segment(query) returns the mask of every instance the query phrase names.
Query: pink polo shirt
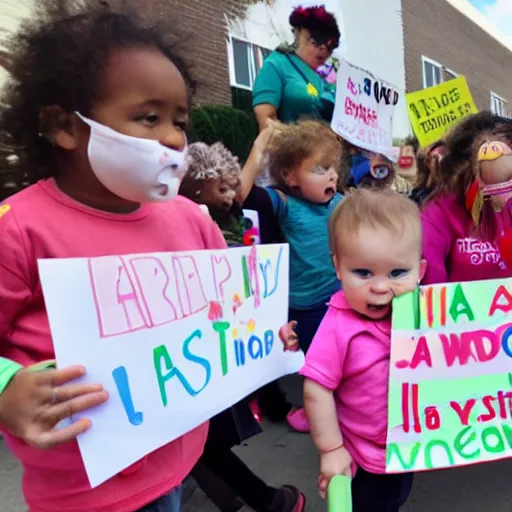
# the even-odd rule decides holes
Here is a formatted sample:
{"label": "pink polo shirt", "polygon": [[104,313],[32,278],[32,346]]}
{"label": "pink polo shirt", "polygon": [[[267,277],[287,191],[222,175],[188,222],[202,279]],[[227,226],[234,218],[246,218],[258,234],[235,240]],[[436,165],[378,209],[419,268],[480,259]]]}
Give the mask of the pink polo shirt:
{"label": "pink polo shirt", "polygon": [[422,214],[423,246],[423,255],[427,261],[427,269],[422,284],[431,284],[449,282],[457,282],[506,278],[512,277],[512,269],[508,269],[502,260],[496,242],[485,242],[475,237],[472,218],[456,196],[451,194],[447,194],[427,203],[424,207]]}
{"label": "pink polo shirt", "polygon": [[[0,208],[0,356],[28,365],[55,357],[37,269],[37,259],[45,258],[91,257],[135,253],[213,249],[226,247],[218,227],[193,203],[181,196],[168,202],[142,205],[140,209],[130,214],[113,214],[89,208],[61,193],[52,180],[40,182],[9,198]],[[206,424],[149,455],[139,464],[94,489],[90,489],[77,444],[73,442],[48,451],[38,450],[6,432],[5,437],[10,448],[23,465],[23,490],[30,512],[133,512],[177,487],[191,470],[202,453],[207,433]]]}
{"label": "pink polo shirt", "polygon": [[340,291],[331,298],[327,312],[307,353],[305,364],[299,373],[334,393],[339,423],[345,446],[357,465],[369,472],[377,474],[385,474],[388,407],[388,389],[391,331],[391,322],[389,318],[381,321],[371,321],[354,312],[347,303],[344,293]]}

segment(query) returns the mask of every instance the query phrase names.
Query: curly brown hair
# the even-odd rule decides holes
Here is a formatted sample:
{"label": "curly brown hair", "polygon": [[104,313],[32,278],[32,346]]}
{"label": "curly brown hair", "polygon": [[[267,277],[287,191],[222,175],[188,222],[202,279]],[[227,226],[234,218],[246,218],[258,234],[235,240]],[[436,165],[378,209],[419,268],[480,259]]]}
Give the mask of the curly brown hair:
{"label": "curly brown hair", "polygon": [[512,120],[500,117],[488,111],[483,111],[464,119],[450,130],[443,139],[447,150],[446,155],[442,161],[429,199],[432,200],[445,193],[454,193],[463,205],[467,191],[474,181],[475,177],[472,161],[472,151],[474,142],[483,131],[493,130],[502,125],[512,125]]}
{"label": "curly brown hair", "polygon": [[434,159],[432,156],[434,151],[440,148],[446,148],[446,143],[442,140],[440,140],[428,147],[420,149],[417,153],[416,159],[417,167],[417,176],[415,184],[416,187],[423,188],[430,191],[439,178],[441,164],[438,159]]}
{"label": "curly brown hair", "polygon": [[266,155],[268,159],[268,168],[273,184],[284,192],[289,192],[288,188],[284,179],[284,175],[298,168],[304,160],[321,152],[327,166],[334,166],[339,173],[342,153],[341,140],[328,124],[320,121],[312,120],[304,120],[288,124],[276,123],[276,129],[266,148]]}
{"label": "curly brown hair", "polygon": [[7,43],[11,58],[9,70],[11,74],[3,90],[1,100],[3,108],[0,112],[0,141],[17,153],[29,174],[28,179],[32,182],[55,175],[55,170],[51,163],[54,152],[51,142],[40,136],[41,129],[39,115],[43,108],[49,106],[58,106],[70,113],[78,111],[87,116],[99,95],[105,66],[111,52],[121,48],[156,48],[172,61],[181,73],[191,94],[195,89],[196,84],[182,55],[181,45],[184,39],[164,19],[154,21],[133,11],[128,2],[120,2],[117,10],[108,1],[38,0],[34,17],[22,25],[20,29]]}

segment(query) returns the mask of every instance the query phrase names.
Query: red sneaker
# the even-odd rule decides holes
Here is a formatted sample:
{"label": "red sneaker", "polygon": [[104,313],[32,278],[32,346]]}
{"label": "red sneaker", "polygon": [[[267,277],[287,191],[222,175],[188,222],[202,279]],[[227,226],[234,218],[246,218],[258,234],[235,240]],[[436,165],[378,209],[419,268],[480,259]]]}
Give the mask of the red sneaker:
{"label": "red sneaker", "polygon": [[287,421],[291,428],[297,432],[304,433],[309,433],[310,429],[307,417],[303,408],[296,409],[294,408],[287,416]]}
{"label": "red sneaker", "polygon": [[306,500],[305,495],[295,487],[290,485],[284,485],[278,489],[273,502],[267,512],[302,512],[305,510]]}

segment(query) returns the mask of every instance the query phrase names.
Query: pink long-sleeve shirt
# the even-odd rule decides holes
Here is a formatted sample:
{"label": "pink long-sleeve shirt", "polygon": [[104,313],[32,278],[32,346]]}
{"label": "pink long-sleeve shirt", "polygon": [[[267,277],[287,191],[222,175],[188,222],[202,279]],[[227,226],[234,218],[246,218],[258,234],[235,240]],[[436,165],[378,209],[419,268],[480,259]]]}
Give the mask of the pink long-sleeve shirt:
{"label": "pink long-sleeve shirt", "polygon": [[[9,198],[0,208],[0,355],[26,366],[55,356],[37,268],[37,259],[45,258],[91,257],[135,253],[213,249],[226,247],[218,227],[193,203],[181,196],[165,203],[143,205],[131,214],[116,214],[95,210],[73,200],[60,191],[53,180],[40,182]],[[202,453],[208,428],[205,424],[149,455],[133,467],[94,489],[90,488],[76,441],[47,451],[38,450],[6,432],[5,437],[10,448],[23,465],[23,490],[30,512],[133,512],[177,487],[191,470]]]}
{"label": "pink long-sleeve shirt", "polygon": [[426,204],[422,213],[423,243],[423,255],[427,262],[427,269],[422,284],[429,284],[449,282],[457,282],[505,278],[512,277],[512,269],[508,269],[502,260],[496,242],[485,242],[474,237],[474,229],[472,219],[464,206],[454,195],[446,194]]}

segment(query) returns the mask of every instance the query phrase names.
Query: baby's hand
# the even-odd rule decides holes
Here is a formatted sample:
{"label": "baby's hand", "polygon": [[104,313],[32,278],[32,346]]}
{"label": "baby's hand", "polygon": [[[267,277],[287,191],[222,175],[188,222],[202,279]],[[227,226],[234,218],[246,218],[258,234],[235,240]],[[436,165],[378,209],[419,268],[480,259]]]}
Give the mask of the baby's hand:
{"label": "baby's hand", "polygon": [[68,384],[85,375],[85,368],[77,366],[56,370],[32,371],[24,369],[19,371],[0,395],[0,424],[13,434],[31,445],[41,449],[47,449],[74,440],[77,436],[90,428],[90,421],[86,419],[81,419],[62,429],[55,428],[58,423],[74,414],[96,406],[108,400],[108,395],[101,385],[77,383]]}
{"label": "baby's hand", "polygon": [[320,495],[324,500],[326,498],[327,490],[330,482],[333,477],[337,475],[345,475],[351,477],[352,475],[351,468],[352,462],[352,458],[344,446],[341,446],[340,448],[320,455],[320,474],[318,478],[318,487]]}
{"label": "baby's hand", "polygon": [[299,347],[298,338],[295,330],[297,323],[296,321],[292,321],[282,327],[279,331],[279,336],[284,346],[284,351],[298,351]]}

